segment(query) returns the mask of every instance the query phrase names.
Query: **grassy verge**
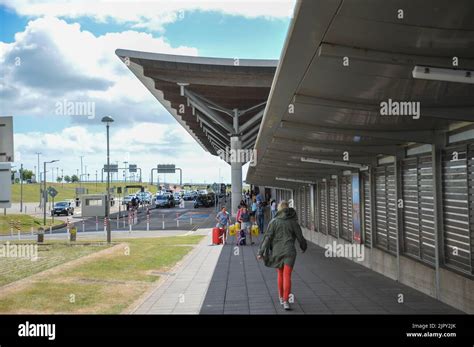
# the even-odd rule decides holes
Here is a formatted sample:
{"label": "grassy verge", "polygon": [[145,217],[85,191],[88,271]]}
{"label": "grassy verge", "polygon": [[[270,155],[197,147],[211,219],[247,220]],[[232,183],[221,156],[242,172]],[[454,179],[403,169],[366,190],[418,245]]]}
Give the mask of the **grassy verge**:
{"label": "grassy verge", "polygon": [[[43,244],[38,244],[37,252],[37,258],[34,260],[26,258],[20,258],[4,257],[0,258],[0,286],[13,282],[70,261],[101,250],[109,247],[104,243],[78,242],[69,244],[62,241],[49,241]],[[8,243],[11,245],[32,245],[27,241],[16,241]],[[0,245],[7,245],[3,241]]]}
{"label": "grassy verge", "polygon": [[14,293],[2,295],[0,290],[0,313],[120,313],[129,306],[153,284],[159,277],[152,272],[162,272],[168,270],[180,260],[201,240],[203,236],[188,236],[184,237],[172,237],[137,239],[128,239],[121,241],[121,246],[115,247],[113,251],[89,261],[85,258],[81,264],[51,273],[46,277],[40,277]]}
{"label": "grassy verge", "polygon": [[[82,187],[87,189],[89,194],[102,193],[106,192],[106,183],[82,183],[81,185],[78,183],[57,183],[47,182],[47,187],[52,186],[58,191],[58,195],[55,198],[55,202],[61,201],[67,199],[73,199],[76,197],[75,193],[75,189],[81,186]],[[40,184],[36,183],[37,184],[23,184],[23,202],[39,202]],[[12,202],[20,202],[20,184],[12,184]],[[111,182],[111,187],[122,187],[123,190],[126,185],[138,185],[141,183],[129,182]],[[157,186],[143,182],[142,185],[146,187],[147,190],[154,194],[157,192]],[[199,186],[193,186],[192,189],[204,189],[207,187]],[[129,194],[134,193],[139,189],[130,189]]]}
{"label": "grassy verge", "polygon": [[[37,231],[38,227],[42,226],[43,222],[43,219],[34,217],[29,215],[19,214],[9,214],[7,215],[0,215],[0,235],[10,235],[11,231],[10,224],[12,220],[14,224],[19,226],[21,233],[31,233],[31,227],[33,227],[35,232]],[[53,224],[51,219],[47,219],[47,225],[58,225],[63,223],[62,221],[55,219]],[[14,227],[13,231],[16,236],[17,232],[15,227]]]}

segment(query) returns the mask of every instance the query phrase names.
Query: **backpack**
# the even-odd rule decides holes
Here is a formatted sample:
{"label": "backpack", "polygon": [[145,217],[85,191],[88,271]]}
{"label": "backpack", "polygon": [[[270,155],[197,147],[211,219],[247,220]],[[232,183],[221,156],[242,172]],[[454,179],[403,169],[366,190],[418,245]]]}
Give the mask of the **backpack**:
{"label": "backpack", "polygon": [[246,245],[246,235],[244,230],[240,230],[239,233],[239,237],[238,244],[241,245]]}

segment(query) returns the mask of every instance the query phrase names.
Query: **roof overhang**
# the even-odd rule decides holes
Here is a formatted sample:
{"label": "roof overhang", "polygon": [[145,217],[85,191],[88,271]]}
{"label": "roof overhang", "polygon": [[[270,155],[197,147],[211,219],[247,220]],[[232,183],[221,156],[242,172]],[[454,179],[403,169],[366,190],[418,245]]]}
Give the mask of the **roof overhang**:
{"label": "roof overhang", "polygon": [[[172,55],[117,49],[116,54],[155,97],[204,149],[212,154],[217,156],[219,150],[226,150],[230,145],[230,136],[237,135],[241,137],[244,148],[253,148],[256,140],[258,130],[269,93],[277,64],[276,60],[230,59]],[[237,114],[237,121],[233,120]]]}
{"label": "roof overhang", "polygon": [[[276,184],[275,177],[286,175],[301,181],[311,181],[345,169],[341,165],[347,153],[353,168],[363,165],[372,165],[380,156],[397,154],[408,145],[432,143],[437,135],[462,126],[472,126],[474,119],[474,84],[414,78],[412,73],[416,66],[434,67],[453,70],[453,57],[458,57],[458,70],[474,70],[474,13],[471,0],[414,2],[410,0],[387,1],[343,0],[298,1],[276,74],[257,139],[258,165],[249,168],[246,181],[260,185],[264,180]],[[407,115],[381,115],[381,106],[392,101],[415,102],[406,106],[420,107],[418,118],[414,112]],[[400,8],[404,11],[404,19],[397,18]],[[304,161],[303,157],[317,160]]]}

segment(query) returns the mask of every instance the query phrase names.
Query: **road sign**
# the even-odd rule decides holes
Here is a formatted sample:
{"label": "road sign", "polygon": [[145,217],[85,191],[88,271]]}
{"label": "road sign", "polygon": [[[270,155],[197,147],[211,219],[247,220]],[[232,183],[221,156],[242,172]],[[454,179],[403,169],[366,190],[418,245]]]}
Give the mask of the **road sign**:
{"label": "road sign", "polygon": [[13,130],[13,117],[0,117],[0,162],[14,162],[14,153]]}
{"label": "road sign", "polygon": [[118,171],[118,165],[116,164],[111,164],[109,165],[105,164],[103,169],[105,173],[106,172],[117,173]]}
{"label": "road sign", "polygon": [[11,163],[0,163],[0,208],[10,208],[11,206]]}
{"label": "road sign", "polygon": [[175,173],[175,165],[173,164],[158,164],[157,168],[157,172],[160,173]]}
{"label": "road sign", "polygon": [[219,190],[219,185],[217,183],[213,183],[215,184],[212,184],[212,190],[217,193]]}
{"label": "road sign", "polygon": [[58,194],[58,192],[54,187],[50,186],[47,190],[49,195],[53,198]]}
{"label": "road sign", "polygon": [[130,173],[136,173],[137,171],[137,165],[135,164],[129,164],[128,169]]}

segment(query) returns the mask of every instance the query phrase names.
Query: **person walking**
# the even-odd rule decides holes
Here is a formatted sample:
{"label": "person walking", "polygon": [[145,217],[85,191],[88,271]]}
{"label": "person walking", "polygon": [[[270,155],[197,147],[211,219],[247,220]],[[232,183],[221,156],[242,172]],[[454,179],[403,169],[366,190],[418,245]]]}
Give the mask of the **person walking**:
{"label": "person walking", "polygon": [[250,244],[253,245],[254,243],[252,240],[251,229],[251,225],[250,214],[246,206],[244,204],[241,209],[241,212],[238,220],[241,224],[241,230],[244,230],[246,235],[248,235],[250,240]]}
{"label": "person walking", "polygon": [[257,253],[257,259],[263,259],[265,266],[269,267],[276,268],[278,273],[278,285],[279,299],[281,304],[285,310],[290,310],[289,298],[291,291],[291,276],[297,254],[294,241],[298,240],[301,249],[304,253],[307,248],[307,243],[302,234],[302,230],[298,223],[296,211],[288,205],[287,201],[281,201],[278,206],[278,210],[275,217],[270,222],[268,226],[262,242]]}
{"label": "person walking", "polygon": [[272,200],[271,203],[271,208],[270,206],[271,212],[271,218],[272,220],[275,216],[277,212],[277,205],[275,200]]}
{"label": "person walking", "polygon": [[251,216],[255,216],[257,208],[257,204],[256,199],[255,197],[252,198],[251,209],[251,213],[250,211]]}
{"label": "person walking", "polygon": [[231,221],[230,216],[226,209],[226,207],[222,207],[221,211],[216,215],[216,219],[217,223],[216,227],[220,228],[225,230],[223,234],[223,244],[227,243],[226,242],[227,227],[230,225]]}
{"label": "person walking", "polygon": [[264,216],[265,210],[264,203],[261,201],[257,203],[256,216],[256,220],[259,230],[259,232],[263,234],[264,232]]}

